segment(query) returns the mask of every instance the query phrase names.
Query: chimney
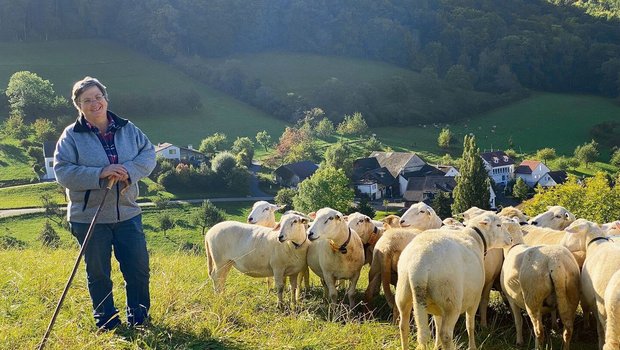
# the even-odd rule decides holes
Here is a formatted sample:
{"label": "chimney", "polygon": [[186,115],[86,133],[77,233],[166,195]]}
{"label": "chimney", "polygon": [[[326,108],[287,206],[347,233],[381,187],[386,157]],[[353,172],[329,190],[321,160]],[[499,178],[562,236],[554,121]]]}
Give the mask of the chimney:
{"label": "chimney", "polygon": [[189,144],[187,148],[191,150],[193,150],[193,145],[191,144]]}

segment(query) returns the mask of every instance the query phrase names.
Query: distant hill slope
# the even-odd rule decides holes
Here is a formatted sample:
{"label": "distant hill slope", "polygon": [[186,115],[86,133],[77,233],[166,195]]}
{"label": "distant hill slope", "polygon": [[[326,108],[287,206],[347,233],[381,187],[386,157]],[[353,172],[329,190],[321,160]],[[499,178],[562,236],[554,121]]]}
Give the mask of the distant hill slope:
{"label": "distant hill slope", "polygon": [[[215,90],[189,77],[168,65],[154,60],[144,55],[113,42],[101,40],[63,40],[59,41],[0,43],[0,90],[5,89],[11,75],[17,71],[29,70],[52,82],[56,93],[69,97],[73,82],[87,75],[97,77],[108,87],[110,95],[110,109],[131,120],[144,130],[153,142],[172,142],[184,146],[191,143],[197,148],[201,139],[215,132],[225,132],[232,141],[238,136],[254,136],[259,130],[266,130],[276,137],[282,132],[284,123],[256,109]],[[173,95],[180,92],[195,91],[199,96],[203,106],[201,110],[179,114],[171,112],[165,113],[139,113],[140,107],[128,106],[139,112],[127,113],[120,109],[115,109],[115,101],[127,96],[137,97]],[[145,100],[137,98],[140,103]]]}

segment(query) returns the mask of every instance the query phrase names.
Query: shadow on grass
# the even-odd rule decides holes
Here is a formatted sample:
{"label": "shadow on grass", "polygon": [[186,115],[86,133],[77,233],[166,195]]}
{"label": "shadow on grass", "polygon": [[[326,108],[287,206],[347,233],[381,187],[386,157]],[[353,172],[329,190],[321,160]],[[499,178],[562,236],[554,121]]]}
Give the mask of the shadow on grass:
{"label": "shadow on grass", "polygon": [[171,349],[203,349],[216,350],[223,349],[242,350],[249,349],[252,347],[237,341],[216,339],[212,338],[210,331],[206,330],[201,334],[198,335],[181,330],[154,323],[143,329],[136,329],[123,326],[116,330],[117,335],[134,344],[140,344],[142,349],[145,345],[147,348],[158,349],[162,348]]}
{"label": "shadow on grass", "polygon": [[4,153],[6,158],[10,158],[15,160],[16,161],[21,163],[25,163],[28,162],[29,158],[23,152],[19,147],[13,145],[7,144],[0,144],[0,152]]}

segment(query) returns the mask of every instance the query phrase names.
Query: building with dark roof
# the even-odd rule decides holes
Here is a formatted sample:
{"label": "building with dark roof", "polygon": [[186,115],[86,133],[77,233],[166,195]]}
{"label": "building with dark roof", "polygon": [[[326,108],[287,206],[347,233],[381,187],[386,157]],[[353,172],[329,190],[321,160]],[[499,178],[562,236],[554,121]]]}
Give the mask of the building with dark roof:
{"label": "building with dark roof", "polygon": [[274,170],[275,181],[283,186],[290,187],[296,187],[302,181],[311,176],[315,173],[319,166],[310,161],[301,161],[301,162],[286,164],[281,166]]}
{"label": "building with dark roof", "polygon": [[514,178],[514,160],[507,155],[504,151],[494,151],[490,152],[485,152],[480,154],[486,169],[490,178],[497,184],[505,186],[508,182]]}
{"label": "building with dark roof", "polygon": [[403,196],[405,202],[405,206],[409,206],[414,203],[423,202],[429,204],[438,192],[452,193],[456,185],[455,177],[440,175],[430,175],[432,176],[418,177],[411,177],[408,181],[406,190]]}
{"label": "building with dark roof", "polygon": [[567,181],[568,175],[566,171],[560,170],[558,171],[550,171],[541,177],[537,184],[543,187],[550,187],[561,184],[565,183]]}

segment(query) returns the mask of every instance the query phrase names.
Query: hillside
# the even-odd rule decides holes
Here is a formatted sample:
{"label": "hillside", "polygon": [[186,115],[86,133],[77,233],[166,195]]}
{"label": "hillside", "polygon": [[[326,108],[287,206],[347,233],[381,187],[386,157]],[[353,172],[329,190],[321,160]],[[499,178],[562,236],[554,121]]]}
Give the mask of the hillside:
{"label": "hillside", "polygon": [[[17,71],[29,70],[52,82],[57,93],[69,98],[72,83],[86,75],[100,78],[108,88],[110,95],[110,109],[131,120],[141,127],[154,143],[163,142],[171,142],[183,145],[192,144],[196,147],[203,138],[215,132],[225,132],[232,141],[238,136],[254,136],[259,130],[266,130],[275,136],[280,134],[284,123],[256,109],[215,90],[183,74],[166,64],[154,60],[142,54],[110,41],[100,40],[63,40],[59,41],[0,43],[0,89],[5,89],[11,75]],[[146,101],[143,97],[173,95],[181,92],[196,92],[199,96],[203,106],[200,110],[182,114],[168,113],[147,114],[136,112],[129,114],[115,108],[115,99]],[[139,111],[139,107],[124,104],[128,107]],[[0,120],[6,117],[2,114]]]}

